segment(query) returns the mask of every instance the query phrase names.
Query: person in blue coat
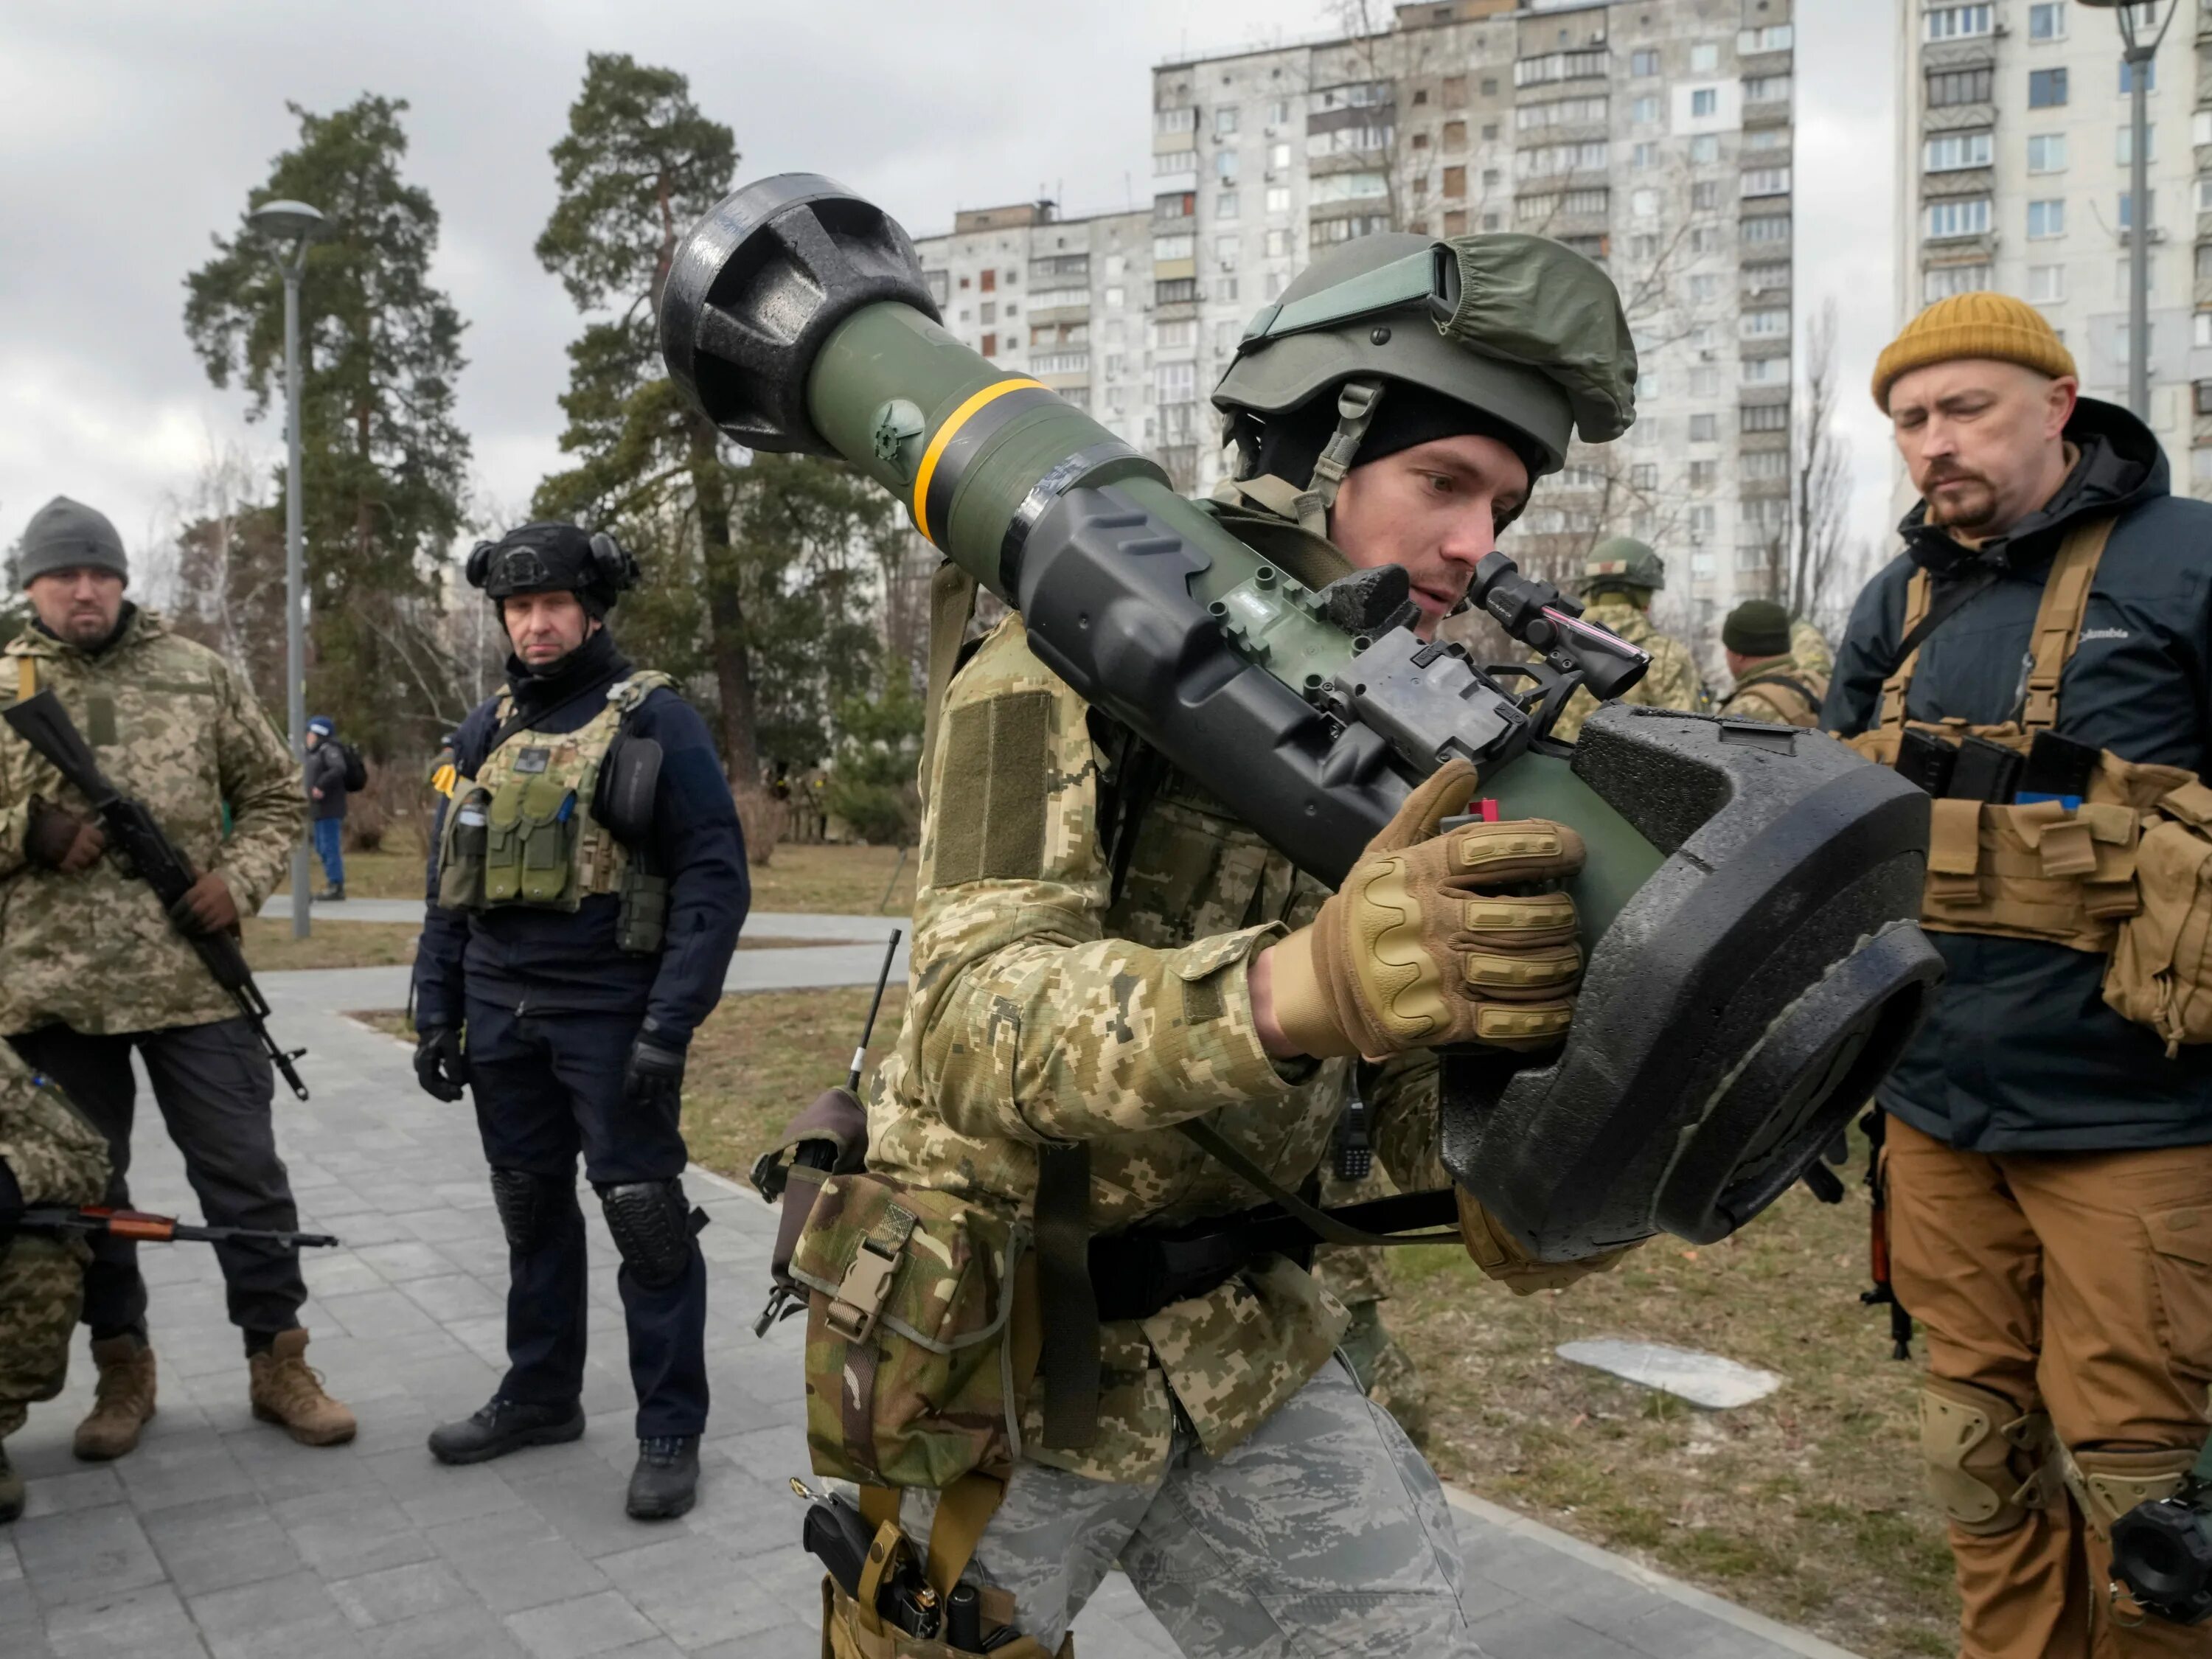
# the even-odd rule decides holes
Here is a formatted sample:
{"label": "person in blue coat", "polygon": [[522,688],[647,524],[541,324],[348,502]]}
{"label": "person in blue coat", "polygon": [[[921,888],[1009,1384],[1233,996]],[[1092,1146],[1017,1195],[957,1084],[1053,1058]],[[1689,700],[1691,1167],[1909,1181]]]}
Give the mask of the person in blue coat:
{"label": "person in blue coat", "polygon": [[469,1418],[434,1430],[428,1447],[441,1462],[465,1464],[580,1436],[587,1302],[586,1240],[574,1174],[579,1154],[617,1246],[641,1444],[626,1502],[637,1518],[674,1517],[693,1506],[708,1395],[703,1348],[708,1274],[695,1235],[705,1218],[684,1197],[681,1092],[690,1035],[718,1001],[750,900],[745,855],[736,807],[706,723],[662,675],[637,668],[620,653],[606,614],[636,577],[635,562],[608,536],[561,523],[532,523],[474,550],[465,572],[494,606],[512,644],[506,688],[472,711],[454,737],[453,784],[439,807],[414,983],[417,1075],[425,1091],[449,1102],[471,1092],[510,1259],[507,1374],[492,1399]]}

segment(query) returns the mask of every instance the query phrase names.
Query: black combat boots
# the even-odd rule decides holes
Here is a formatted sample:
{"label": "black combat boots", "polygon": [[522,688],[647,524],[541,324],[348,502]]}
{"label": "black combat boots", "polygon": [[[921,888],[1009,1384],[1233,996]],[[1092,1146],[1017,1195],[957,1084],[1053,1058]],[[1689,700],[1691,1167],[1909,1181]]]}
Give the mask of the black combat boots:
{"label": "black combat boots", "polygon": [[638,1459],[628,1489],[627,1512],[633,1519],[674,1519],[690,1510],[696,1501],[699,1469],[698,1455],[699,1436],[641,1438]]}
{"label": "black combat boots", "polygon": [[569,1442],[582,1437],[586,1421],[580,1402],[550,1406],[512,1401],[495,1396],[466,1420],[438,1426],[428,1437],[428,1446],[437,1460],[448,1464],[466,1464],[491,1460],[523,1448]]}

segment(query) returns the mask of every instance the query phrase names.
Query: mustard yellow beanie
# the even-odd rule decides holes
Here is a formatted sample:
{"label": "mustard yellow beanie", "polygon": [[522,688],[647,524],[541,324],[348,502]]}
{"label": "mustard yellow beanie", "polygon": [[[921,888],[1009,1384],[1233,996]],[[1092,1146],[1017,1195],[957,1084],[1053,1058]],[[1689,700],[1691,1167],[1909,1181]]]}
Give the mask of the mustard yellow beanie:
{"label": "mustard yellow beanie", "polygon": [[1912,319],[1877,359],[1872,386],[1875,404],[1887,414],[1888,393],[1895,380],[1906,373],[1936,363],[1966,359],[1987,359],[2021,364],[2055,378],[2077,374],[2075,360],[2041,312],[2021,300],[1996,292],[1975,291],[1950,296],[1930,304]]}

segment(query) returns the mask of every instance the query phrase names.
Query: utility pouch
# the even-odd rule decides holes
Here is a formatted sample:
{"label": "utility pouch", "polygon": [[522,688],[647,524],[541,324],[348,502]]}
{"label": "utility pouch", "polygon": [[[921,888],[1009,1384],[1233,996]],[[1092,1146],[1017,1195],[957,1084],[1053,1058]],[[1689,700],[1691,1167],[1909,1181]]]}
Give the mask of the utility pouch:
{"label": "utility pouch", "polygon": [[485,898],[489,791],[471,786],[450,802],[442,829],[439,854],[438,903],[445,909],[480,908]]}
{"label": "utility pouch", "polygon": [[527,780],[514,778],[503,782],[490,796],[486,812],[483,898],[487,904],[511,903],[519,900],[522,883],[523,807]]}
{"label": "utility pouch", "polygon": [[2194,779],[2161,798],[2136,855],[2136,882],[2141,909],[2121,926],[2103,984],[2104,1001],[2126,1018],[2148,1027],[2165,1042],[2168,1058],[2177,1058],[2181,1046],[2212,1041],[2212,789]]}
{"label": "utility pouch", "polygon": [[659,951],[665,940],[668,885],[666,878],[647,872],[641,856],[633,854],[625,862],[618,884],[617,945],[624,953],[651,954]]}
{"label": "utility pouch", "polygon": [[576,793],[551,779],[538,775],[521,785],[520,896],[523,903],[551,906],[561,904],[573,884],[578,821]]}
{"label": "utility pouch", "polygon": [[[797,1241],[788,1274],[808,1295],[805,1374],[809,1450],[816,1474],[875,1486],[941,1489],[973,1471],[1004,1477],[1019,1452],[1019,1397],[1030,1378],[1017,1374],[1012,1329],[1029,1237],[1027,1226],[951,1194],[913,1188],[864,1171],[832,1176],[824,1182]],[[1028,1368],[1035,1368],[1035,1344],[1026,1342]]]}
{"label": "utility pouch", "polygon": [[[957,1647],[942,1639],[926,1639],[908,1635],[868,1614],[826,1574],[823,1582],[823,1659],[967,1659],[982,1650]],[[983,1626],[991,1659],[1076,1659],[1073,1633],[1065,1637],[1059,1649],[1050,1654],[1034,1640],[1023,1635],[999,1641],[986,1619]]]}

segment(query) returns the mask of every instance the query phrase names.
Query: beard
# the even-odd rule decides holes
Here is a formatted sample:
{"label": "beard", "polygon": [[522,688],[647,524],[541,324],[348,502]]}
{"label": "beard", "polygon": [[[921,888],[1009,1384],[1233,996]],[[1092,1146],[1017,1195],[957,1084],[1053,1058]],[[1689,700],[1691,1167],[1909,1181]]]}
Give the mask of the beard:
{"label": "beard", "polygon": [[1996,491],[1986,478],[1966,472],[1948,472],[1929,479],[1923,489],[1926,522],[1950,528],[1972,530],[1992,522],[1997,509]]}

